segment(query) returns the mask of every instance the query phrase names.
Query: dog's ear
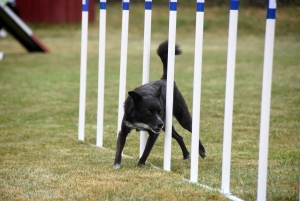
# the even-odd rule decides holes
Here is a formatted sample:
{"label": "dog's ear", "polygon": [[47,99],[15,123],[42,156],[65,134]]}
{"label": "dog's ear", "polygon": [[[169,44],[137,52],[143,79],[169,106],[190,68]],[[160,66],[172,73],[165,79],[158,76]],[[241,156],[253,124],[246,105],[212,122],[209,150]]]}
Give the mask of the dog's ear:
{"label": "dog's ear", "polygon": [[161,88],[163,87],[160,86],[154,95],[157,97],[160,97],[161,93]]}
{"label": "dog's ear", "polygon": [[142,101],[143,97],[136,92],[134,91],[129,91],[129,93],[128,91],[129,97],[130,95],[133,100],[135,106],[137,106],[138,103]]}

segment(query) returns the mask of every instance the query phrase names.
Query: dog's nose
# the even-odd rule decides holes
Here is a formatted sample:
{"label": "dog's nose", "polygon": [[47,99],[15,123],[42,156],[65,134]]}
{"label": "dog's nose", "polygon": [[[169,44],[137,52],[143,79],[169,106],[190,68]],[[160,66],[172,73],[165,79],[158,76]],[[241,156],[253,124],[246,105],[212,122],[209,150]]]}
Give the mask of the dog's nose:
{"label": "dog's nose", "polygon": [[158,123],[157,127],[160,129],[162,129],[164,126],[164,124],[162,123]]}

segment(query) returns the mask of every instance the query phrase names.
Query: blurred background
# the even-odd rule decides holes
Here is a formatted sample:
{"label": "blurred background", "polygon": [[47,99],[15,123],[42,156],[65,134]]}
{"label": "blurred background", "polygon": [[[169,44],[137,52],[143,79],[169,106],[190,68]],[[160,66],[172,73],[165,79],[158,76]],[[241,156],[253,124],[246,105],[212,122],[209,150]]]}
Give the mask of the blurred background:
{"label": "blurred background", "polygon": [[[81,18],[81,0],[58,1],[48,0],[15,0],[15,5],[19,12],[19,16],[26,22],[35,23],[45,23],[49,24],[62,23],[76,23],[80,22]],[[242,8],[252,7],[257,8],[266,8],[268,0],[243,0],[239,3]],[[205,7],[216,7],[227,6],[230,2],[227,0],[210,0],[205,2]],[[300,6],[300,0],[277,0],[277,7],[288,6]],[[95,6],[100,1],[96,0],[89,0],[89,21],[91,22],[95,20]],[[186,0],[184,1],[178,1],[178,6],[195,6],[195,0]],[[167,0],[162,0],[158,1],[153,1],[153,5],[167,5],[169,1]],[[122,2],[119,0],[108,0],[108,5],[112,4],[116,4]],[[142,4],[145,2],[140,0],[131,0],[130,2],[133,4]]]}

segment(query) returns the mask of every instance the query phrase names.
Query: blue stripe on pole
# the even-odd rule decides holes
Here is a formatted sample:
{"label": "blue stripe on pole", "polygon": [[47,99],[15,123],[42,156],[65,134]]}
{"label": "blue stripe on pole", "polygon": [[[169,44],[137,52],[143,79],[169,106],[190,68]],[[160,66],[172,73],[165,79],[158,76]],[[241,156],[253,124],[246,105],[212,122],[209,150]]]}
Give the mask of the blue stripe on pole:
{"label": "blue stripe on pole", "polygon": [[197,2],[197,12],[204,12],[204,3],[202,2]]}
{"label": "blue stripe on pole", "polygon": [[82,4],[82,11],[88,11],[89,0],[86,0],[85,4]]}
{"label": "blue stripe on pole", "polygon": [[122,7],[123,10],[129,10],[130,3],[128,2],[123,2]]}
{"label": "blue stripe on pole", "polygon": [[270,9],[270,7],[267,11],[267,19],[275,19],[276,17],[276,9]]}
{"label": "blue stripe on pole", "polygon": [[172,11],[177,11],[177,2],[170,2],[169,6],[169,10]]}
{"label": "blue stripe on pole", "polygon": [[152,10],[152,1],[145,1],[145,10]]}
{"label": "blue stripe on pole", "polygon": [[230,10],[238,10],[239,2],[238,0],[231,0],[230,3]]}
{"label": "blue stripe on pole", "polygon": [[100,9],[106,10],[106,2],[100,2]]}

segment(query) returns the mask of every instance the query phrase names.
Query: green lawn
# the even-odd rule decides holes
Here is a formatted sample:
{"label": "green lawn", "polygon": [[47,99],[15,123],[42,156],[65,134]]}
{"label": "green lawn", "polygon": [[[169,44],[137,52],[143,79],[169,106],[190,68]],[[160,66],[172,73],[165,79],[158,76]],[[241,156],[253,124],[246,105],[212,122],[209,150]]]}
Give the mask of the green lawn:
{"label": "green lawn", "polygon": [[[123,158],[121,170],[112,169],[116,141],[119,79],[121,16],[120,5],[108,5],[107,44],[105,78],[105,96],[104,149],[93,146],[96,140],[97,85],[98,63],[98,21],[89,25],[89,33],[86,120],[86,134],[84,143],[77,140],[80,56],[80,41],[81,25],[29,25],[34,31],[51,50],[49,54],[29,54],[10,36],[0,39],[0,51],[4,51],[5,57],[0,63],[0,200],[228,200],[223,195],[186,182],[183,178],[189,179],[190,169],[190,161],[183,161],[180,147],[173,140],[171,173],[153,167],[163,168],[163,149],[164,133],[162,133],[148,159],[148,164],[144,167],[136,167],[139,153],[139,133],[133,132],[129,135],[124,152],[128,157]],[[300,25],[300,9],[296,8],[279,8],[277,13],[271,108],[267,195],[267,200],[298,200],[300,156]],[[241,9],[239,16],[239,26],[237,42],[236,70],[234,103],[231,184],[231,192],[242,199],[249,200],[256,200],[258,153],[261,89],[265,20],[265,10],[255,9]],[[228,21],[228,8],[206,8],[205,13],[205,27],[204,38],[200,134],[208,155],[205,160],[200,159],[199,170],[199,182],[217,189],[221,187],[222,152]],[[178,7],[177,41],[183,50],[183,55],[176,57],[175,80],[186,100],[191,112],[192,106],[195,8]],[[143,18],[143,5],[131,5],[130,17],[129,46],[128,50],[127,91],[139,86],[142,80]],[[168,7],[154,6],[151,52],[151,64],[150,81],[159,79],[162,73],[162,66],[156,52],[156,47],[168,36]],[[175,123],[176,130],[181,133],[190,150],[190,134]]]}

